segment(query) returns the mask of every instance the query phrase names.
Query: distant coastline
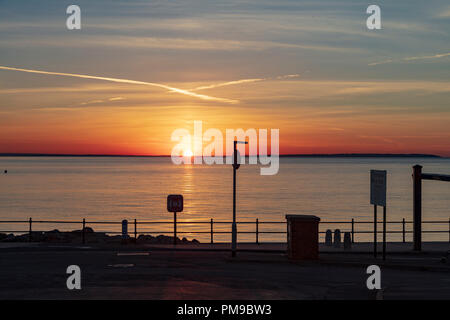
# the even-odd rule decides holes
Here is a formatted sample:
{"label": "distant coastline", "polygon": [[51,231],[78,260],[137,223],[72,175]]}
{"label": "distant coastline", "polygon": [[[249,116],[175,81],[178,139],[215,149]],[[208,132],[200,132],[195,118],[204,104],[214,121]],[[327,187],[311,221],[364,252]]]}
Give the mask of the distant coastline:
{"label": "distant coastline", "polygon": [[[283,158],[295,157],[302,158],[371,158],[441,158],[448,158],[442,156],[431,154],[403,154],[369,153],[340,153],[338,154],[281,154],[280,157]],[[122,157],[120,158],[135,157],[149,158],[156,157],[170,157],[170,155],[123,155],[93,154],[52,154],[30,153],[0,153],[0,157]]]}

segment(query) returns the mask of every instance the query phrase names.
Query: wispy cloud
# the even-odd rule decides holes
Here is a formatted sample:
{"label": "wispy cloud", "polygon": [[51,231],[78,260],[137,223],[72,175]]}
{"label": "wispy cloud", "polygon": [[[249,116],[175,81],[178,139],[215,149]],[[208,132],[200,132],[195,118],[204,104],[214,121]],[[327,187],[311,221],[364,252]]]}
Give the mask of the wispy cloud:
{"label": "wispy cloud", "polygon": [[99,103],[108,102],[106,101],[112,102],[116,101],[125,100],[125,98],[121,97],[112,97],[105,100],[98,99],[96,100],[92,100],[80,103],[82,105],[98,104]]}
{"label": "wispy cloud", "polygon": [[94,104],[103,103],[104,101],[105,100],[101,100],[97,99],[99,100],[92,100],[85,102],[80,103],[81,105],[85,105]]}
{"label": "wispy cloud", "polygon": [[376,62],[370,63],[367,65],[372,66],[384,64],[395,62],[391,59],[389,59],[387,60]]}
{"label": "wispy cloud", "polygon": [[124,83],[157,87],[169,90],[169,91],[201,99],[206,100],[221,102],[230,103],[234,104],[240,101],[223,98],[214,97],[206,95],[198,94],[194,92],[187,90],[181,89],[158,83],[147,82],[124,79],[106,77],[102,77],[89,75],[76,74],[66,73],[54,72],[39,70],[26,69],[3,66],[0,66],[0,69],[5,70],[33,73],[51,75],[63,76],[90,79],[120,83]]}
{"label": "wispy cloud", "polygon": [[289,74],[291,75],[286,75],[278,76],[274,78],[259,78],[243,79],[231,81],[216,84],[201,86],[190,90],[192,91],[196,91],[215,88],[219,87],[249,83],[264,81],[271,80],[275,80],[273,79],[280,80],[294,78],[296,78],[300,76],[299,74]]}
{"label": "wispy cloud", "polygon": [[421,56],[407,57],[400,59],[397,60],[389,59],[382,61],[377,62],[373,62],[368,64],[369,66],[373,66],[383,64],[398,62],[407,61],[421,60],[432,59],[437,59],[445,57],[450,56],[450,53],[440,53],[442,54],[437,54],[425,56]]}
{"label": "wispy cloud", "polygon": [[445,57],[450,56],[450,53],[445,53],[441,54],[437,54],[429,56],[425,56],[413,57],[404,58],[403,60],[407,61],[414,60],[429,59],[433,59]]}
{"label": "wispy cloud", "polygon": [[276,77],[276,79],[282,80],[283,79],[287,79],[300,77],[300,74],[290,74],[288,75],[284,75]]}

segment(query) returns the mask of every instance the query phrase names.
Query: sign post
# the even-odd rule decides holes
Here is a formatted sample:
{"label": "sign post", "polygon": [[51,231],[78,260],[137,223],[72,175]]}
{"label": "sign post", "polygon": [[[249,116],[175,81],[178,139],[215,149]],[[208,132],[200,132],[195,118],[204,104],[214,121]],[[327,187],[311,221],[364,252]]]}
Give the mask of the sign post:
{"label": "sign post", "polygon": [[387,188],[386,183],[387,170],[370,170],[370,204],[374,204],[374,257],[377,258],[377,206],[383,206],[383,260],[387,259],[386,258],[386,192]]}
{"label": "sign post", "polygon": [[181,195],[168,195],[167,200],[167,210],[174,213],[174,225],[173,229],[174,233],[174,245],[176,245],[177,235],[176,216],[177,212],[182,212],[183,210],[183,196]]}
{"label": "sign post", "polygon": [[237,144],[247,144],[247,142],[243,141],[234,141],[233,162],[233,210],[232,233],[232,257],[236,257],[237,236],[236,213],[236,171],[239,169],[240,165],[240,154],[238,150],[237,149]]}

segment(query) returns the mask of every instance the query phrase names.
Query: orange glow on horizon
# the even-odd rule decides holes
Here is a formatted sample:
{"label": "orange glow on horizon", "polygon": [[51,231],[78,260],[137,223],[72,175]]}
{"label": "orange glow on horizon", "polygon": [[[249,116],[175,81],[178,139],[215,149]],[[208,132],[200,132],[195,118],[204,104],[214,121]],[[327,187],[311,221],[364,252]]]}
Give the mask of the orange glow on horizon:
{"label": "orange glow on horizon", "polygon": [[[377,83],[292,80],[288,81],[251,83],[210,89],[212,95],[243,101],[237,105],[218,105],[211,102],[192,100],[194,98],[126,84],[108,85],[94,83],[89,86],[71,87],[59,90],[42,88],[42,94],[36,89],[4,93],[9,105],[35,106],[38,99],[38,107],[28,107],[20,112],[13,109],[2,110],[0,120],[0,153],[147,155],[169,155],[177,142],[170,141],[173,130],[182,128],[194,134],[194,120],[203,121],[203,133],[211,127],[220,130],[225,138],[226,129],[269,129],[280,129],[280,154],[384,153],[417,153],[450,156],[450,134],[448,130],[449,115],[442,113],[409,113],[384,104],[376,107],[366,106],[360,101],[361,92],[381,92],[385,90],[407,93],[418,88],[446,92],[448,83]],[[335,101],[339,95],[345,97],[345,104],[329,103],[330,97],[324,94],[331,95]],[[205,83],[176,84],[177,87],[196,88]],[[290,100],[280,105],[277,97],[290,96]],[[184,155],[194,155],[193,146],[187,146]],[[354,106],[347,102],[354,95],[358,98]],[[246,98],[242,99],[242,88],[249,88]],[[328,92],[322,92],[326,85]],[[203,147],[210,143],[203,141]],[[325,106],[316,106],[319,102]]]}

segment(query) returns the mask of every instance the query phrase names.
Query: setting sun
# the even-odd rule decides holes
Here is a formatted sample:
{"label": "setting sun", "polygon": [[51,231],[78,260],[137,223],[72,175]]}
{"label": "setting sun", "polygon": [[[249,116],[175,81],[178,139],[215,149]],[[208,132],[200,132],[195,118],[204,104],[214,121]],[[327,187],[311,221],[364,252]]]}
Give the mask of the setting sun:
{"label": "setting sun", "polygon": [[193,156],[193,152],[189,149],[187,150],[185,150],[183,154],[184,157],[191,157]]}

